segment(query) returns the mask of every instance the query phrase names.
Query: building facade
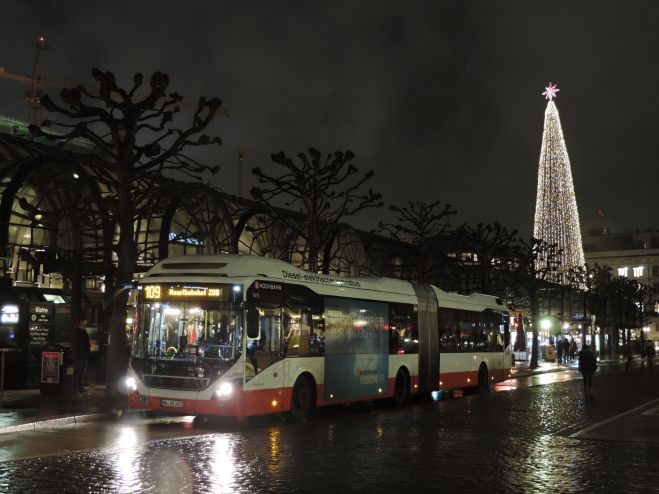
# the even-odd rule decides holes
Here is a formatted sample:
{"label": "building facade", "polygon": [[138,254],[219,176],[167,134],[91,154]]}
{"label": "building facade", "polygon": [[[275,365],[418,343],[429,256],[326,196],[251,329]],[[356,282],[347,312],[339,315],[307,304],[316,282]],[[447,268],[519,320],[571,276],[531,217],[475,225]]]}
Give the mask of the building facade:
{"label": "building facade", "polygon": [[611,233],[606,229],[600,229],[583,235],[583,243],[586,262],[590,266],[597,265],[611,267],[612,275],[635,279],[639,283],[652,287],[655,292],[655,302],[654,307],[647,307],[646,312],[653,314],[644,328],[644,337],[659,343],[659,319],[656,315],[659,310],[656,300],[659,295],[659,230],[640,232]]}

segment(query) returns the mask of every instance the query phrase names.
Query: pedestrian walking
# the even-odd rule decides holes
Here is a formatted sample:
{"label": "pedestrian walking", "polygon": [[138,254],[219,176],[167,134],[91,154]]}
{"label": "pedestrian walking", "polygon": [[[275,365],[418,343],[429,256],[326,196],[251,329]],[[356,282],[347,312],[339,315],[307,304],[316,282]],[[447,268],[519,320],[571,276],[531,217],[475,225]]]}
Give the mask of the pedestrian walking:
{"label": "pedestrian walking", "polygon": [[628,371],[630,367],[632,359],[633,349],[632,344],[630,341],[625,347],[625,355],[626,359],[625,370]]}
{"label": "pedestrian walking", "polygon": [[646,355],[648,367],[648,369],[651,373],[653,369],[653,360],[656,354],[654,341],[649,341],[647,342],[646,351]]}
{"label": "pedestrian walking", "polygon": [[73,331],[72,346],[74,361],[74,383],[76,392],[82,394],[87,394],[83,384],[83,381],[86,373],[88,361],[90,354],[90,338],[86,330],[87,324],[87,320],[82,319],[78,323]]}
{"label": "pedestrian walking", "polygon": [[571,364],[570,363],[570,344],[567,338],[564,338],[562,342],[563,347],[563,351],[565,363],[567,365]]}
{"label": "pedestrian walking", "polygon": [[571,338],[570,347],[570,359],[574,361],[577,355],[577,345],[575,339],[574,341],[574,337]]}
{"label": "pedestrian walking", "polygon": [[592,382],[593,375],[597,368],[597,361],[595,356],[590,349],[587,344],[584,344],[581,351],[579,353],[579,359],[578,368],[583,377],[584,385],[584,392],[586,396],[592,396]]}
{"label": "pedestrian walking", "polygon": [[563,361],[563,345],[561,340],[557,340],[557,365],[561,365]]}

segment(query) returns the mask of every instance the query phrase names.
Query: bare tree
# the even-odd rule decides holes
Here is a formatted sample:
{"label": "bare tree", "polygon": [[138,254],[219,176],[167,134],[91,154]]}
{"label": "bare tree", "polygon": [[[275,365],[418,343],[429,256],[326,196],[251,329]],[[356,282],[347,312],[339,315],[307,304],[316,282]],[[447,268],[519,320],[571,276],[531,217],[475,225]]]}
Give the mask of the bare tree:
{"label": "bare tree", "polygon": [[[323,157],[320,151],[310,148],[307,154],[301,152],[297,156],[299,162],[295,162],[282,151],[271,155],[272,162],[284,168],[282,175],[270,174],[257,167],[252,170],[262,186],[252,188],[250,192],[254,199],[263,203],[272,215],[276,217],[305,241],[308,269],[317,273],[322,264],[320,257],[326,245],[334,238],[336,230],[343,219],[367,208],[382,206],[381,195],[370,189],[364,192],[360,190],[364,184],[372,178],[375,173],[371,170],[358,177],[358,170],[351,162],[355,155],[350,151],[342,152],[338,151]],[[288,211],[279,209],[283,207],[299,211],[299,215],[292,214]],[[276,204],[279,199],[284,203]]]}
{"label": "bare tree", "polygon": [[652,286],[645,284],[639,284],[638,289],[633,297],[634,306],[637,308],[637,324],[640,331],[640,335],[641,345],[645,346],[643,328],[649,320],[651,314],[657,315],[654,311],[656,300],[657,291]]}
{"label": "bare tree", "polygon": [[590,315],[591,323],[591,335],[594,337],[595,327],[592,327],[592,316],[595,316],[595,321],[605,321],[607,313],[607,287],[611,278],[611,268],[596,263],[592,266],[576,266],[569,269],[567,273],[567,280],[571,287],[582,300],[583,314],[584,319],[582,326],[582,341],[586,341],[588,324],[585,323],[585,319]]}
{"label": "bare tree", "polygon": [[404,206],[391,205],[389,209],[398,213],[397,223],[389,223],[379,222],[377,232],[386,234],[398,241],[412,246],[411,271],[419,282],[435,281],[438,277],[441,268],[446,262],[446,254],[441,247],[439,240],[448,229],[450,224],[450,217],[456,213],[451,204],[441,204],[440,199],[428,204],[422,201],[410,201]]}
{"label": "bare tree", "polygon": [[173,126],[183,96],[175,92],[168,93],[169,77],[157,71],[150,77],[148,93],[144,96],[138,93],[144,82],[142,74],[135,74],[131,89],[126,90],[118,86],[112,73],[93,69],[92,76],[99,86],[98,95],[81,86],[61,90],[60,95],[63,104],[56,103],[47,95],[41,98],[41,103],[46,110],[64,117],[64,121],[58,122],[44,121],[43,126],[55,125],[66,131],[61,135],[53,135],[36,126],[29,126],[32,135],[64,143],[75,138],[86,138],[96,147],[95,158],[108,170],[106,179],[110,186],[104,205],[120,237],[114,247],[117,257],[117,268],[108,274],[106,282],[111,286],[107,293],[110,340],[107,362],[106,377],[110,393],[114,393],[114,386],[123,369],[125,352],[125,325],[127,290],[133,279],[137,264],[137,248],[134,228],[135,220],[152,212],[159,201],[153,201],[153,191],[158,188],[158,180],[167,172],[199,180],[205,172],[216,173],[220,167],[202,164],[188,155],[187,150],[192,147],[221,143],[220,139],[201,134],[215,117],[223,102],[217,98],[200,98],[187,129],[181,130]]}
{"label": "bare tree", "polygon": [[556,244],[550,244],[543,240],[532,237],[529,241],[519,240],[514,247],[514,264],[510,273],[512,277],[512,286],[516,287],[519,296],[525,298],[531,310],[533,340],[530,367],[533,369],[538,367],[538,328],[540,324],[540,306],[543,298],[556,282],[560,261],[560,250]]}
{"label": "bare tree", "polygon": [[506,262],[510,256],[514,241],[518,230],[509,231],[496,221],[493,225],[480,223],[474,227],[465,224],[458,228],[456,234],[460,247],[468,252],[475,254],[479,277],[478,292],[483,293],[493,293],[498,292],[503,288],[501,285],[504,278],[495,276],[496,270],[507,269]]}
{"label": "bare tree", "polygon": [[607,287],[610,298],[610,307],[612,315],[613,329],[612,340],[611,344],[612,348],[612,352],[615,356],[619,347],[620,336],[622,335],[623,343],[624,348],[631,342],[631,332],[632,328],[639,328],[642,334],[642,327],[645,320],[644,309],[652,289],[648,285],[640,284],[637,280],[619,276],[615,276],[611,278]]}

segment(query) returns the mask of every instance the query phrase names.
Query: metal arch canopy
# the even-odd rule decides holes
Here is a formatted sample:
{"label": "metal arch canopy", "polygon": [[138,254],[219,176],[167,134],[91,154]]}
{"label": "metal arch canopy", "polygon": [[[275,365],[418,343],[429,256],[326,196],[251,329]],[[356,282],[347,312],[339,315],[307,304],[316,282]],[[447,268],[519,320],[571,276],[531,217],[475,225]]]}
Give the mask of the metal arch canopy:
{"label": "metal arch canopy", "polygon": [[[104,173],[92,155],[81,155],[14,136],[0,133],[0,245],[4,248],[25,245],[22,238],[12,238],[11,229],[16,237],[25,228],[29,228],[30,247],[41,247],[34,244],[33,231],[42,231],[49,239],[41,238],[41,244],[53,246],[52,236],[47,231],[55,232],[62,241],[68,236],[69,248],[82,248],[91,257],[90,262],[101,262],[103,257],[102,247],[107,241],[108,214],[103,208],[102,196],[105,182],[102,178]],[[79,221],[81,227],[74,239],[69,232],[56,231],[63,215],[75,212],[90,221]]]}
{"label": "metal arch canopy", "polygon": [[169,258],[171,246],[175,244],[183,247],[185,254],[188,246],[192,247],[193,253],[200,253],[213,254],[224,252],[232,252],[236,234],[231,214],[222,197],[216,190],[206,185],[194,183],[186,184],[174,183],[176,192],[169,205],[163,212],[157,243],[159,247],[159,259]]}
{"label": "metal arch canopy", "polygon": [[332,273],[340,275],[360,276],[364,276],[368,274],[372,271],[372,267],[366,255],[365,247],[362,240],[355,230],[347,225],[340,225],[334,235],[325,247],[323,263],[324,272]]}

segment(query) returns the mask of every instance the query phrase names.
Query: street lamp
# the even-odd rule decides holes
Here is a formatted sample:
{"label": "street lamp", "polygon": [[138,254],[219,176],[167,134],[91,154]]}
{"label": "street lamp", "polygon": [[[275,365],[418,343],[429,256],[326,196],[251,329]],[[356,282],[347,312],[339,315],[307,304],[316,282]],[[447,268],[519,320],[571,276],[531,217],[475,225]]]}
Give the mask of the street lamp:
{"label": "street lamp", "polygon": [[540,325],[542,330],[549,330],[551,326],[551,322],[549,319],[545,318],[540,321]]}

